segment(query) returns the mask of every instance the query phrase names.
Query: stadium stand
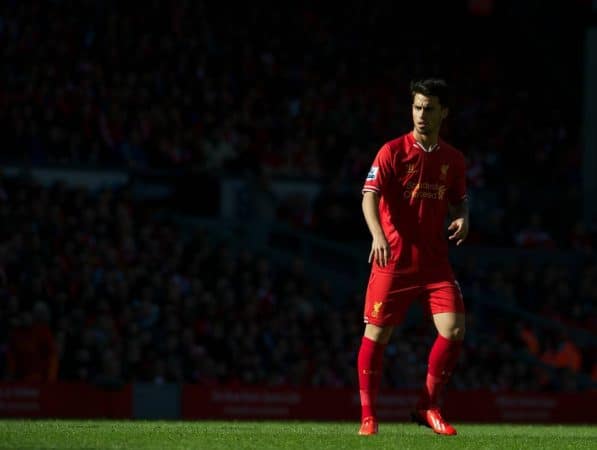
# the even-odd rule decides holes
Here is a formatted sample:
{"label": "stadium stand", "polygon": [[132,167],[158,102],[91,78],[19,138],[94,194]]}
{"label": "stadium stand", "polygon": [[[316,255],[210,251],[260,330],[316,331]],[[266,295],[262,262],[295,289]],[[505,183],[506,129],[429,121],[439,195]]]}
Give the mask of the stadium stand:
{"label": "stadium stand", "polygon": [[[0,11],[0,129],[3,165],[24,169],[66,167],[97,171],[119,169],[130,175],[124,189],[87,189],[63,183],[43,184],[31,177],[0,177],[0,378],[7,380],[82,380],[107,386],[134,381],[277,386],[356,386],[354,363],[362,329],[361,310],[362,249],[368,237],[358,209],[361,183],[377,147],[409,126],[407,84],[412,77],[430,73],[447,75],[457,89],[454,111],[446,127],[447,138],[466,151],[472,204],[472,232],[466,249],[455,254],[455,265],[469,305],[468,339],[452,385],[461,390],[483,387],[520,391],[580,391],[594,388],[597,381],[596,336],[597,273],[595,224],[585,223],[579,213],[581,204],[579,123],[580,33],[552,33],[552,23],[513,21],[510,32],[494,43],[488,38],[502,30],[517,2],[496,2],[496,12],[480,16],[463,1],[452,6],[466,25],[446,35],[442,30],[412,36],[412,26],[396,29],[392,2],[376,2],[375,6],[350,1],[344,9],[308,2],[282,10],[244,5],[232,16],[223,4],[197,1],[147,2],[142,16],[130,1],[5,2]],[[394,387],[414,387],[422,379],[430,329],[414,320],[404,324],[410,331],[392,343],[384,383]],[[217,218],[224,198],[223,180],[240,180],[247,189],[233,218]],[[282,194],[274,185],[282,180],[318,188]],[[148,185],[168,186],[167,194],[153,202],[142,196]],[[583,23],[584,1],[565,11],[575,23]],[[415,359],[419,365],[400,364]]]}

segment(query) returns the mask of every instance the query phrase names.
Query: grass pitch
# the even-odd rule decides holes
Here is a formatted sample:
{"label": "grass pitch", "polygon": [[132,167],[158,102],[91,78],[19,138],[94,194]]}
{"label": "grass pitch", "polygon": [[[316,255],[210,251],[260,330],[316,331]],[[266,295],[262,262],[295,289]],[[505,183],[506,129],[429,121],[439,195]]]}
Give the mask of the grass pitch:
{"label": "grass pitch", "polygon": [[597,449],[597,428],[593,425],[564,425],[456,424],[459,434],[453,437],[437,436],[427,428],[405,423],[381,423],[378,436],[362,437],[357,435],[358,423],[300,422],[168,421],[49,420],[48,420],[2,420],[0,424],[0,449],[128,449],[189,449],[230,450],[253,449],[266,450],[305,449],[309,450],[322,449],[476,449]]}

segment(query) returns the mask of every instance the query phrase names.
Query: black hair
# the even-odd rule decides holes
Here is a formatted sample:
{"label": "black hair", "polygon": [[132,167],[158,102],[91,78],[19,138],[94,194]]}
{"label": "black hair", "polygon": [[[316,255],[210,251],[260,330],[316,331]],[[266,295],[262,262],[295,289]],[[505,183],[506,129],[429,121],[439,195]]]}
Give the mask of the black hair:
{"label": "black hair", "polygon": [[428,97],[433,96],[438,98],[440,104],[444,107],[449,107],[451,103],[451,98],[448,84],[444,79],[438,78],[427,78],[425,79],[415,80],[411,81],[410,86],[411,96],[414,101],[415,94],[421,94]]}

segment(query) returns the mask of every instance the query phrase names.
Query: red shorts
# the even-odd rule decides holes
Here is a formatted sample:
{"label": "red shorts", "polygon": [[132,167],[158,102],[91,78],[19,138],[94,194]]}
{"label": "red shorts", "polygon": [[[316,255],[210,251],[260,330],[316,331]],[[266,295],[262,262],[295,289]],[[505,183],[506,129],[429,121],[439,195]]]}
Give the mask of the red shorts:
{"label": "red shorts", "polygon": [[430,283],[414,283],[410,280],[407,281],[396,275],[377,272],[372,272],[370,276],[366,294],[364,313],[364,322],[379,326],[395,326],[401,324],[405,317],[411,304],[415,301],[420,301],[428,313],[433,314],[447,312],[464,313],[465,309],[462,294],[458,283],[454,280],[443,281]]}

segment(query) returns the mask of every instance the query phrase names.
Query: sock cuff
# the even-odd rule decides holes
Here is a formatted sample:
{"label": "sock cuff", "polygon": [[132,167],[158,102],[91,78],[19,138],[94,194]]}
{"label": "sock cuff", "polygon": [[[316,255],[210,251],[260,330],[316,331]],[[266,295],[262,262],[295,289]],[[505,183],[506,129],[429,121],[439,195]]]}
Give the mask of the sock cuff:
{"label": "sock cuff", "polygon": [[386,344],[382,344],[367,337],[363,336],[362,339],[361,344],[369,348],[376,348],[374,347],[385,348]]}
{"label": "sock cuff", "polygon": [[450,339],[445,337],[438,333],[437,334],[436,339],[447,345],[461,345],[463,341],[463,339]]}

